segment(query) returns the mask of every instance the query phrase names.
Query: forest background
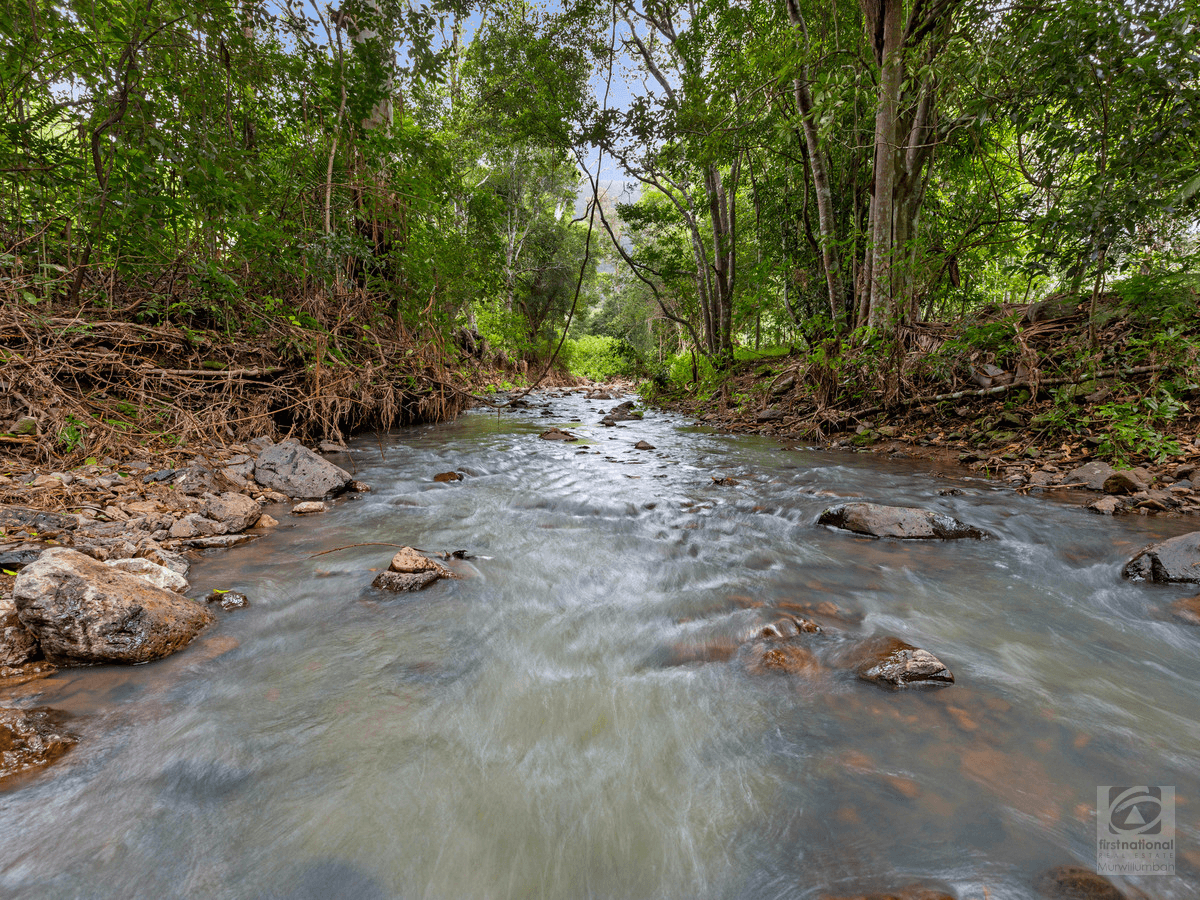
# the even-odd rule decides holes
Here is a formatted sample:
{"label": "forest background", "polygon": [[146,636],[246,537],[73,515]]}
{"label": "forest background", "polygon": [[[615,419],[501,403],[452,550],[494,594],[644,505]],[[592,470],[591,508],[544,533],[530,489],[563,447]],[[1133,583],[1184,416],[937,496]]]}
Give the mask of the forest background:
{"label": "forest background", "polygon": [[1188,418],[1199,380],[1200,6],[1195,0],[996,2],[992,0],[585,0],[541,7],[522,2],[413,4],[386,0],[349,0],[340,7],[286,2],[5,2],[0,9],[0,292],[9,446],[76,456],[127,440],[171,445],[199,433],[251,434],[266,421],[316,437],[454,413],[473,391],[528,385],[554,364],[595,379],[638,378],[651,398],[679,397],[798,424],[820,437],[855,425],[872,440],[869,418],[881,410],[934,409],[970,394],[1031,407],[1016,420],[1050,434],[1107,434],[1109,455],[1163,457],[1180,450],[1167,425]]}

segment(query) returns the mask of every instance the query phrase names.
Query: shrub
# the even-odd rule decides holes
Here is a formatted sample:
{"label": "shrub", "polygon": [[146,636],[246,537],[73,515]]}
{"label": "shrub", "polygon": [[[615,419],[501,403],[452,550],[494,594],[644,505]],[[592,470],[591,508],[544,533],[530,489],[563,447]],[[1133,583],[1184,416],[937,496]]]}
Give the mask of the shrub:
{"label": "shrub", "polygon": [[564,360],[572,373],[596,381],[607,381],[617,377],[631,377],[637,375],[638,360],[632,347],[625,341],[606,336],[584,335],[577,339],[565,341],[563,351]]}

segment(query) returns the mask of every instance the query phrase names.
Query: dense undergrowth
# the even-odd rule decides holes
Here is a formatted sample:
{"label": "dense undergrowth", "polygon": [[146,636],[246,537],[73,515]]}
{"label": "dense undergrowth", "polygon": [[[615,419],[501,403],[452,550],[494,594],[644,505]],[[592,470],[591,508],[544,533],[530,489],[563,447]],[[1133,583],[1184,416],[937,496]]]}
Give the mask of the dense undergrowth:
{"label": "dense undergrowth", "polygon": [[866,333],[817,341],[806,348],[776,348],[761,354],[746,352],[722,369],[701,358],[694,376],[690,357],[679,356],[643,389],[649,399],[725,415],[819,439],[841,438],[864,447],[888,438],[904,435],[924,444],[961,448],[964,458],[1037,456],[1049,447],[1084,446],[1092,455],[1125,464],[1143,461],[1160,462],[1180,453],[1200,424],[1195,407],[1200,394],[1200,276],[1175,276],[1129,278],[1098,298],[1093,311],[1089,296],[1057,296],[1034,304],[990,306],[957,324],[928,323],[904,328],[894,343]]}

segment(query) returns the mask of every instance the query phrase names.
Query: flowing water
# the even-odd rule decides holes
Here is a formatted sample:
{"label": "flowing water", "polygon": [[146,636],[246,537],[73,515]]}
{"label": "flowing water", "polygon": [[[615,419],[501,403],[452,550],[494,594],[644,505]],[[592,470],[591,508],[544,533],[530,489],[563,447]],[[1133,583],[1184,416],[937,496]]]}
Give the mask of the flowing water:
{"label": "flowing water", "polygon": [[[1178,874],[1136,882],[1157,900],[1200,897],[1200,630],[1171,622],[1162,607],[1190,591],[1125,583],[1119,567],[1142,545],[1195,527],[1181,520],[1101,519],[1070,499],[1027,497],[929,465],[784,447],[769,439],[720,435],[658,411],[616,429],[594,425],[612,402],[545,396],[527,411],[473,412],[452,423],[356,441],[342,462],[375,491],[342,499],[323,517],[289,518],[264,540],[197,560],[190,576],[196,597],[212,588],[244,590],[254,605],[227,615],[183,652],[150,666],[66,671],[23,689],[21,705],[48,705],[75,713],[81,744],[57,765],[0,796],[0,896],[23,898],[813,898],[920,882],[948,886],[963,900],[1031,899],[1033,876],[1053,864],[1095,865],[1097,785],[1175,785],[1178,798]],[[687,661],[694,649],[772,617],[779,604],[829,604],[841,610],[812,641],[828,649],[859,635],[891,634],[936,653],[957,675],[955,686],[890,694],[831,665],[808,676],[752,675],[737,660]],[[840,495],[941,510],[994,533],[992,542],[912,543],[867,540],[814,525],[818,512]],[[381,596],[369,583],[394,550],[367,542],[470,552],[475,559],[452,564],[463,577],[414,594]],[[537,439],[552,423],[582,435],[578,445]],[[433,474],[455,468],[466,476],[460,483],[433,483]]]}

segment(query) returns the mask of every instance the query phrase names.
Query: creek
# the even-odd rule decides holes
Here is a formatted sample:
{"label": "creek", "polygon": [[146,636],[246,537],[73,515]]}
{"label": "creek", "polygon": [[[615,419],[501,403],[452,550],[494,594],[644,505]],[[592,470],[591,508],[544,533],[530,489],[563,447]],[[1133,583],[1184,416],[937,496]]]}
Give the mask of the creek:
{"label": "creek", "polygon": [[[23,700],[73,712],[82,741],[61,763],[0,796],[0,896],[18,898],[816,898],[924,882],[949,886],[961,900],[1032,900],[1032,878],[1051,865],[1095,866],[1097,785],[1174,785],[1178,799],[1177,874],[1136,881],[1155,900],[1200,897],[1200,629],[1173,622],[1162,608],[1193,590],[1128,584],[1119,568],[1145,544],[1193,529],[1189,521],[1135,517],[1104,519],[1082,509],[1082,496],[1029,497],[933,464],[785,447],[770,439],[721,435],[661,411],[611,429],[597,423],[614,402],[546,394],[522,410],[469,412],[453,422],[358,439],[339,461],[374,490],[337,501],[326,515],[299,519],[270,509],[283,524],[261,541],[198,559],[189,576],[194,597],[214,588],[245,591],[251,608],[225,614],[185,651],[151,666],[67,670],[23,688]],[[735,660],[671,664],[677,651],[739,628],[785,603],[826,604],[840,608],[847,635],[892,634],[936,654],[957,677],[954,686],[890,693],[831,667],[809,676],[751,675]],[[940,510],[993,533],[995,541],[881,542],[815,526],[818,513],[840,496]],[[463,577],[412,594],[384,595],[369,586],[394,551],[388,544],[470,552],[474,559],[451,563]],[[576,432],[579,444],[538,440],[551,424]],[[434,483],[448,469],[465,474],[459,483]],[[814,640],[840,641],[837,621]]]}

